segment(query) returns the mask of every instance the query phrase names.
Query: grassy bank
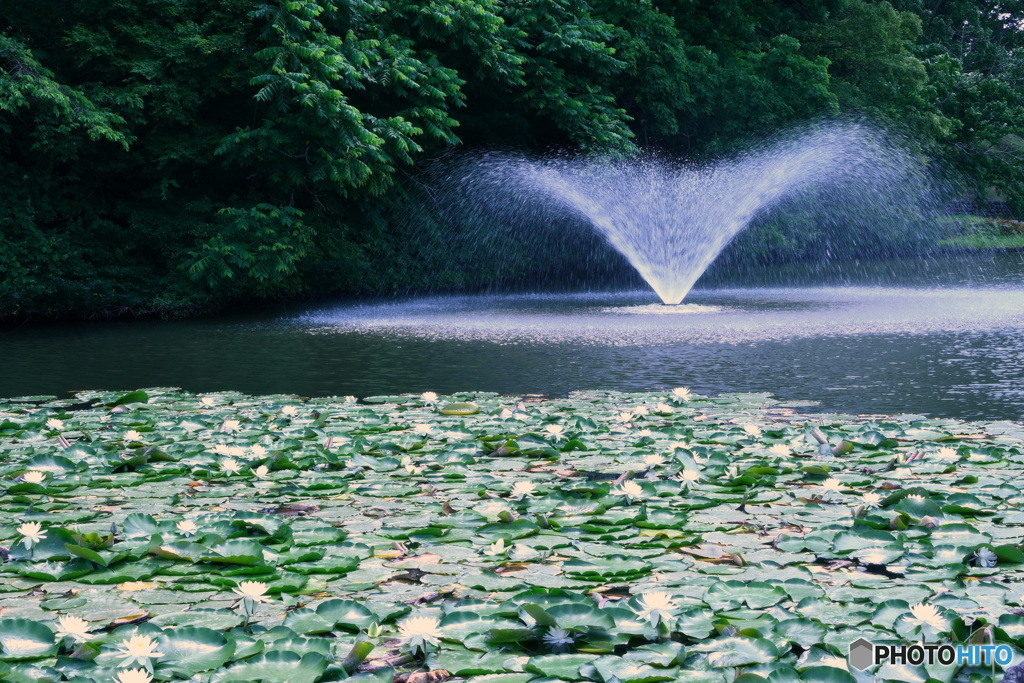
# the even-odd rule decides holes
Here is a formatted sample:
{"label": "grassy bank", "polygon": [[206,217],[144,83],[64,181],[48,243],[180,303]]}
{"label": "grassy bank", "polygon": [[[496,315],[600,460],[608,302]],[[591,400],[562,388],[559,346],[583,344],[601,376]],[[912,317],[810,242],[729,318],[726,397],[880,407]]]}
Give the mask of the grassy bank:
{"label": "grassy bank", "polygon": [[797,681],[988,681],[1002,678],[999,667],[882,665],[863,674],[846,664],[850,642],[1003,642],[1024,659],[1024,513],[1021,502],[1024,427],[1015,423],[972,423],[908,416],[807,416],[765,395],[694,396],[682,391],[658,394],[580,393],[557,400],[526,400],[488,395],[377,397],[362,401],[228,394],[197,396],[167,388],[128,393],[83,392],[74,406],[42,397],[0,400],[0,476],[7,490],[0,533],[8,554],[0,575],[0,673],[5,681],[289,681],[439,681],[450,676],[491,683],[593,680],[602,683]]}

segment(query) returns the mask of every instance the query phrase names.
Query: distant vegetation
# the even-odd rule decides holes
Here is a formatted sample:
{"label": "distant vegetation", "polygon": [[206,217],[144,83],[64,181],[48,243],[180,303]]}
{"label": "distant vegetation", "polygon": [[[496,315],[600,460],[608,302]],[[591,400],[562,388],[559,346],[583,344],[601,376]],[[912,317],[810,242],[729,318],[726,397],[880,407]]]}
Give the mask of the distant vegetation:
{"label": "distant vegetation", "polygon": [[[461,239],[445,223],[409,221],[406,206],[423,191],[423,163],[457,149],[507,149],[624,155],[650,148],[695,160],[730,153],[753,139],[811,120],[839,115],[866,118],[900,130],[927,156],[966,179],[966,197],[981,202],[999,196],[1018,217],[1024,213],[1024,8],[1018,3],[841,0],[777,2],[747,0],[631,1],[302,0],[261,3],[250,0],[37,0],[5,6],[0,25],[0,316],[9,319],[151,313],[181,315],[237,301],[337,293],[366,294],[433,288],[479,288],[495,284],[495,264],[479,254],[452,251]],[[502,270],[502,279],[531,281],[572,259],[551,249]],[[810,248],[786,243],[780,253],[798,257]],[[758,239],[773,253],[769,230]]]}

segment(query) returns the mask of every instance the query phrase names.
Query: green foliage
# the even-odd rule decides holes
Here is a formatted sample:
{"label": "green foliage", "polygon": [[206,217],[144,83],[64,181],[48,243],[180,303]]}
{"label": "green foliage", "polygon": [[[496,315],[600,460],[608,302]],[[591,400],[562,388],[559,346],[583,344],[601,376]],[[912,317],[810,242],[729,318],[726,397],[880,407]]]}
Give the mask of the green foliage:
{"label": "green foliage", "polygon": [[[409,0],[83,0],[72,4],[40,0],[11,5],[0,24],[0,318],[192,311],[234,300],[341,291],[360,293],[426,288],[474,288],[563,269],[511,247],[503,264],[457,250],[475,239],[436,221],[413,222],[406,207],[424,189],[420,163],[460,146],[621,155],[652,147],[691,158],[735,152],[748,140],[818,117],[851,113],[899,126],[944,165],[966,177],[977,200],[1006,199],[1017,213],[1024,208],[1024,40],[1022,3],[844,0],[781,2],[702,0],[685,3],[614,0],[440,0],[426,4]],[[791,245],[765,242],[765,252],[807,253],[809,242]],[[780,240],[806,233],[779,226]]]}

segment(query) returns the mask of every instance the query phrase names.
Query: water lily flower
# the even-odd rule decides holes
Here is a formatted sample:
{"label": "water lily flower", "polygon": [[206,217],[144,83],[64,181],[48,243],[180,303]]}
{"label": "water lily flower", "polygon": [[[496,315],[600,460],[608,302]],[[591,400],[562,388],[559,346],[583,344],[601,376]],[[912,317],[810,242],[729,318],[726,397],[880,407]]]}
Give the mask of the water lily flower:
{"label": "water lily flower", "polygon": [[124,435],[124,440],[131,441],[138,441],[142,439],[141,435],[138,431],[134,430],[128,430]]}
{"label": "water lily flower", "polygon": [[243,581],[239,583],[237,588],[231,590],[245,600],[250,600],[257,603],[270,602],[271,598],[265,594],[267,590],[267,584],[262,582],[252,581]]}
{"label": "water lily flower", "polygon": [[504,539],[500,538],[490,545],[488,550],[483,551],[485,555],[494,556],[501,555],[507,552],[508,548],[506,547]]}
{"label": "water lily flower", "polygon": [[21,478],[25,483],[42,484],[46,477],[45,473],[37,470],[32,470],[22,474]]}
{"label": "water lily flower", "polygon": [[298,409],[294,406],[290,405],[286,405],[281,408],[280,412],[284,415],[289,416],[293,416],[298,413]]}
{"label": "water lily flower", "polygon": [[68,615],[58,617],[57,622],[58,630],[54,633],[58,639],[66,637],[70,637],[79,643],[86,642],[89,638],[89,623],[83,619],[76,616]]}
{"label": "water lily flower", "polygon": [[212,406],[215,404],[216,400],[214,397],[206,396],[201,399],[201,403],[205,406]]}
{"label": "water lily flower", "polygon": [[678,476],[679,480],[693,487],[699,486],[700,474],[698,471],[690,469],[684,469]]}
{"label": "water lily flower", "polygon": [[51,418],[46,421],[45,425],[51,429],[59,430],[64,428],[64,423],[61,419]]}
{"label": "water lily flower", "polygon": [[674,616],[673,612],[678,609],[678,605],[669,593],[662,592],[646,592],[641,595],[636,612],[640,618],[648,620],[653,626],[657,626],[660,621],[670,621]]}
{"label": "water lily flower", "polygon": [[985,547],[981,547],[974,552],[973,557],[976,566],[989,568],[994,567],[998,564],[998,559],[995,553],[990,549]]}
{"label": "water lily flower", "polygon": [[642,429],[637,432],[636,435],[641,438],[645,437],[649,437],[653,435],[652,430],[648,429]]}
{"label": "water lily flower", "polygon": [[672,390],[672,395],[680,399],[685,400],[689,400],[692,392],[686,387],[679,387]]}
{"label": "water lily flower", "polygon": [[146,667],[152,666],[150,659],[164,657],[163,653],[155,652],[156,642],[152,637],[141,635],[136,635],[119,645],[118,652],[123,658],[118,666],[125,667],[137,663],[141,664]]}
{"label": "water lily flower", "polygon": [[253,470],[254,475],[259,479],[265,479],[269,473],[269,468],[265,465],[261,465]]}
{"label": "water lily flower", "polygon": [[222,426],[222,431],[227,432],[232,432],[236,431],[240,429],[240,421],[232,419],[229,419],[224,422]]}
{"label": "water lily flower", "polygon": [[911,607],[911,616],[904,616],[903,620],[915,626],[923,627],[928,626],[939,631],[944,631],[948,629],[949,623],[934,606],[920,603]]}
{"label": "water lily flower", "polygon": [[934,454],[935,459],[951,461],[960,459],[960,455],[955,449],[947,447],[941,447]]}
{"label": "water lily flower", "polygon": [[187,536],[195,534],[198,530],[198,527],[193,520],[182,520],[175,525],[179,532]]}
{"label": "water lily flower", "polygon": [[551,649],[555,653],[563,652],[574,643],[574,639],[569,632],[561,628],[555,627],[549,627],[548,633],[543,636],[543,640]]}
{"label": "water lily flower", "polygon": [[654,406],[654,412],[661,414],[668,414],[672,413],[672,408],[669,404],[663,403],[659,403]]}
{"label": "water lily flower", "polygon": [[233,458],[227,458],[220,463],[221,470],[229,474],[239,472],[241,469],[241,464]]}
{"label": "water lily flower", "polygon": [[837,479],[833,478],[828,478],[819,486],[825,493],[838,492],[843,491],[847,486]]}
{"label": "water lily flower", "polygon": [[549,424],[544,427],[546,432],[555,437],[559,437],[563,435],[564,431],[564,426],[555,424]]}
{"label": "water lily flower", "polygon": [[416,475],[422,473],[424,469],[422,466],[417,466],[412,464],[408,464],[404,466],[404,468],[408,474]]}
{"label": "water lily flower", "polygon": [[633,414],[640,416],[644,416],[649,414],[649,409],[645,406],[640,405],[633,409]]}
{"label": "water lily flower", "polygon": [[792,449],[788,446],[784,444],[775,444],[768,448],[769,452],[776,456],[782,457],[786,457],[792,454]]}
{"label": "water lily flower", "polygon": [[880,494],[873,492],[870,492],[863,494],[862,499],[863,503],[868,506],[871,507],[878,505],[882,501],[882,497]]}
{"label": "water lily flower", "polygon": [[644,491],[640,485],[633,481],[625,481],[616,489],[612,491],[613,494],[625,496],[630,504],[635,499],[645,497]]}
{"label": "water lily flower", "polygon": [[427,392],[423,392],[420,397],[423,402],[429,403],[433,403],[438,401],[438,394],[429,391]]}
{"label": "water lily flower", "polygon": [[358,400],[355,396],[349,395],[348,396],[344,396],[343,399],[346,404],[353,404],[357,402]]}
{"label": "water lily flower", "polygon": [[752,424],[745,424],[742,428],[745,433],[753,437],[762,437],[762,431],[760,427],[756,425]]}
{"label": "water lily flower", "polygon": [[259,444],[255,444],[250,446],[249,450],[254,457],[262,457],[267,454],[267,449],[263,445]]}
{"label": "water lily flower", "polygon": [[644,457],[644,463],[650,468],[656,467],[665,463],[665,459],[662,455],[658,454],[649,454]]}
{"label": "water lily flower", "polygon": [[625,411],[617,414],[616,417],[620,422],[627,422],[631,421],[634,417],[634,413],[629,411]]}
{"label": "water lily flower", "polygon": [[31,549],[33,545],[41,542],[46,537],[47,532],[41,530],[41,524],[38,522],[26,522],[19,526],[17,530],[23,537],[21,541],[27,549]]}
{"label": "water lily flower", "polygon": [[437,618],[426,616],[409,617],[398,625],[399,631],[405,642],[405,646],[414,654],[418,652],[425,653],[428,644],[437,644],[443,635]]}
{"label": "water lily flower", "polygon": [[669,444],[669,449],[676,450],[685,449],[690,445],[683,441],[676,441]]}
{"label": "water lily flower", "polygon": [[511,496],[517,499],[521,499],[527,495],[534,493],[536,489],[536,485],[531,482],[515,482],[510,492]]}
{"label": "water lily flower", "polygon": [[426,435],[431,433],[433,429],[432,425],[424,423],[420,423],[413,426],[412,431],[416,434]]}
{"label": "water lily flower", "polygon": [[143,668],[137,669],[124,669],[120,670],[114,680],[117,683],[150,683],[153,677]]}
{"label": "water lily flower", "polygon": [[911,494],[905,497],[907,498],[905,499],[920,503],[922,503],[926,500],[924,496],[919,494]]}

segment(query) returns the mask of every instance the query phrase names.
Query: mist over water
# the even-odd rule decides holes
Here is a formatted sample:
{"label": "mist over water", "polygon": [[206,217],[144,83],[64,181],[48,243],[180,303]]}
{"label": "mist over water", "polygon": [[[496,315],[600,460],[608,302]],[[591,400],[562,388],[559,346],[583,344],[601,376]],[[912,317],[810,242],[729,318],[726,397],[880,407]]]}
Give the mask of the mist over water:
{"label": "mist over water", "polygon": [[[573,232],[580,242],[596,234],[626,260],[666,304],[680,303],[705,271],[737,235],[753,223],[775,220],[801,226],[795,241],[805,238],[815,260],[832,258],[832,249],[863,252],[908,248],[920,241],[938,213],[933,184],[919,158],[905,150],[895,138],[865,124],[833,123],[770,139],[736,156],[708,163],[686,163],[654,155],[633,159],[598,160],[557,157],[534,159],[502,153],[462,159],[443,181],[437,202],[453,224],[466,226],[482,252],[502,240],[509,246],[497,249],[515,255],[517,245],[549,241],[551,249],[559,249],[558,230]],[[567,260],[586,249],[566,251]]]}

